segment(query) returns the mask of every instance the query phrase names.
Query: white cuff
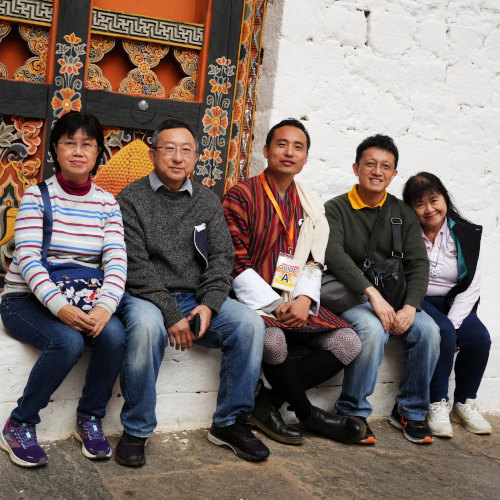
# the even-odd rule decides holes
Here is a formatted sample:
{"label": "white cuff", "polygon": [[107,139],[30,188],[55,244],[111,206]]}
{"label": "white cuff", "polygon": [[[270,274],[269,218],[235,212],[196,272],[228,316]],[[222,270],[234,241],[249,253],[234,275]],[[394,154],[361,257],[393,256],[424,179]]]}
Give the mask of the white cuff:
{"label": "white cuff", "polygon": [[319,312],[322,270],[315,266],[308,266],[306,265],[303,270],[295,287],[293,293],[293,299],[300,295],[304,295],[308,297],[312,300],[310,314],[317,316]]}
{"label": "white cuff", "polygon": [[234,279],[232,283],[232,286],[238,300],[256,311],[280,299],[281,297],[257,272],[250,268],[248,268]]}

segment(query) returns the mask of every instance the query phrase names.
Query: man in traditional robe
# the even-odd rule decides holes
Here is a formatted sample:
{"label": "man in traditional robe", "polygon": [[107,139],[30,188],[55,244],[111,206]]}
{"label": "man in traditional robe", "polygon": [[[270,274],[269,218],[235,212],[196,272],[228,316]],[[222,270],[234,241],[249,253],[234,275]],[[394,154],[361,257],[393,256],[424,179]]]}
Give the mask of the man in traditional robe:
{"label": "man in traditional robe", "polygon": [[[303,440],[302,432],[285,424],[278,410],[285,400],[291,405],[297,417],[308,429],[341,442],[349,443],[356,442],[364,435],[365,427],[359,420],[333,415],[311,404],[305,391],[322,383],[337,373],[354,359],[360,351],[360,340],[349,324],[319,306],[322,270],[329,229],[320,200],[304,186],[294,181],[294,176],[301,171],[307,161],[310,144],[309,134],[301,122],[294,119],[287,119],[274,126],[268,133],[264,150],[267,166],[263,174],[236,185],[225,195],[223,202],[224,211],[235,249],[235,260],[233,272],[233,289],[237,299],[260,313],[267,325],[263,359],[264,373],[271,387],[270,391],[262,385],[257,396],[251,422],[272,438],[287,444],[300,444]],[[298,360],[290,355],[289,348],[297,345],[307,353]]]}

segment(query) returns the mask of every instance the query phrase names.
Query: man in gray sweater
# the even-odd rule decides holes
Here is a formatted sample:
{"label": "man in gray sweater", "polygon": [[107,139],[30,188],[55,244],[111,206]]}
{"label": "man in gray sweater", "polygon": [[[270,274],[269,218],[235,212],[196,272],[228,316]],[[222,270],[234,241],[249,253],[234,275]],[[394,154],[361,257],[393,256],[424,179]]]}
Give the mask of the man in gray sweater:
{"label": "man in gray sweater", "polygon": [[182,350],[191,349],[193,343],[222,350],[220,381],[216,409],[208,438],[214,444],[231,448],[237,456],[249,461],[262,461],[270,454],[268,448],[253,435],[246,420],[253,410],[253,392],[259,376],[264,336],[264,324],[261,318],[251,309],[228,297],[230,290],[234,251],[219,199],[207,187],[189,181],[198,157],[196,139],[190,127],[180,120],[168,119],[153,133],[150,157],[155,167],[151,174],[131,184],[118,195],[124,221],[128,260],[128,278],[122,313],[127,332],[127,349],[121,375],[121,384],[124,400],[121,416],[124,432],[117,446],[115,457],[118,463],[129,466],[141,466],[145,464],[144,445],[156,426],[156,381],[166,345]]}

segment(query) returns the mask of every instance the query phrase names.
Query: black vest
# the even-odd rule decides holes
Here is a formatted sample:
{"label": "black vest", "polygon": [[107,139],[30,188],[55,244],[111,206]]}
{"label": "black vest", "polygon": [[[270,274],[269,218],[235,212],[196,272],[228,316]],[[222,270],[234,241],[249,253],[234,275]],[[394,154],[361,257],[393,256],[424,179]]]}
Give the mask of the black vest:
{"label": "black vest", "polygon": [[[482,231],[482,226],[474,224],[465,220],[456,214],[450,214],[450,217],[455,223],[451,231],[456,237],[460,245],[465,262],[467,266],[467,275],[451,289],[446,296],[448,304],[451,305],[456,295],[466,290],[470,285],[474,277],[476,271],[477,263],[479,256]],[[475,311],[477,307],[479,299],[472,310]]]}

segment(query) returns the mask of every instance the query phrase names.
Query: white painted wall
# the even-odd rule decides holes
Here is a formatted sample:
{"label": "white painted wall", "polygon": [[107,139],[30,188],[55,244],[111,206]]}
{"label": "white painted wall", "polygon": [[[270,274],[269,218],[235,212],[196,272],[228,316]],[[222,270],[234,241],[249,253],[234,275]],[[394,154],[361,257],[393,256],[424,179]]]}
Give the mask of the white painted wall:
{"label": "white painted wall", "polygon": [[[500,93],[500,5],[497,0],[421,0],[417,2],[408,0],[269,0],[264,36],[264,58],[260,76],[251,171],[255,174],[265,167],[261,153],[267,129],[283,118],[291,116],[304,118],[312,137],[310,159],[300,178],[325,200],[350,189],[355,180],[351,169],[356,145],[367,136],[379,132],[393,136],[399,146],[401,157],[398,176],[389,190],[399,196],[404,180],[420,170],[431,170],[442,178],[466,216],[484,225],[482,301],[479,312],[494,338],[490,360],[479,394],[481,407],[500,410],[500,329],[496,307],[500,294],[496,255],[500,252],[500,211],[495,202],[500,192],[500,173],[495,161],[499,157]],[[167,431],[210,426],[218,386],[219,353],[198,348],[189,353],[179,353],[168,347],[158,381],[158,430]],[[12,339],[0,330],[0,422],[2,426],[21,393],[37,354],[35,350]],[[43,441],[66,437],[70,434],[88,360],[88,352],[54,395],[51,404],[41,412],[42,422],[38,428],[39,438]],[[375,415],[388,414],[397,388],[402,356],[397,341],[390,341],[375,393],[371,398]],[[108,433],[120,431],[119,412],[123,401],[117,383],[104,424]],[[328,386],[314,391],[314,401],[330,410],[338,394],[342,376],[337,376]]]}
{"label": "white painted wall", "polygon": [[[388,190],[399,197],[408,177],[422,170],[431,171],[441,178],[465,216],[484,227],[482,246],[483,278],[479,315],[489,329],[493,342],[489,362],[478,397],[482,408],[500,409],[500,329],[497,302],[500,298],[500,272],[497,264],[500,251],[500,207],[496,202],[500,193],[500,37],[500,2],[493,0],[418,1],[400,0],[269,0],[264,36],[264,55],[259,82],[252,154],[252,175],[266,167],[261,153],[269,127],[289,116],[303,119],[312,139],[309,160],[299,178],[325,200],[349,190],[356,181],[351,167],[357,146],[365,137],[382,132],[393,137],[400,151],[399,173]],[[392,389],[399,376],[394,364],[400,353],[391,354],[394,361],[381,369],[376,393],[372,398],[375,414],[386,414],[392,406]]]}

